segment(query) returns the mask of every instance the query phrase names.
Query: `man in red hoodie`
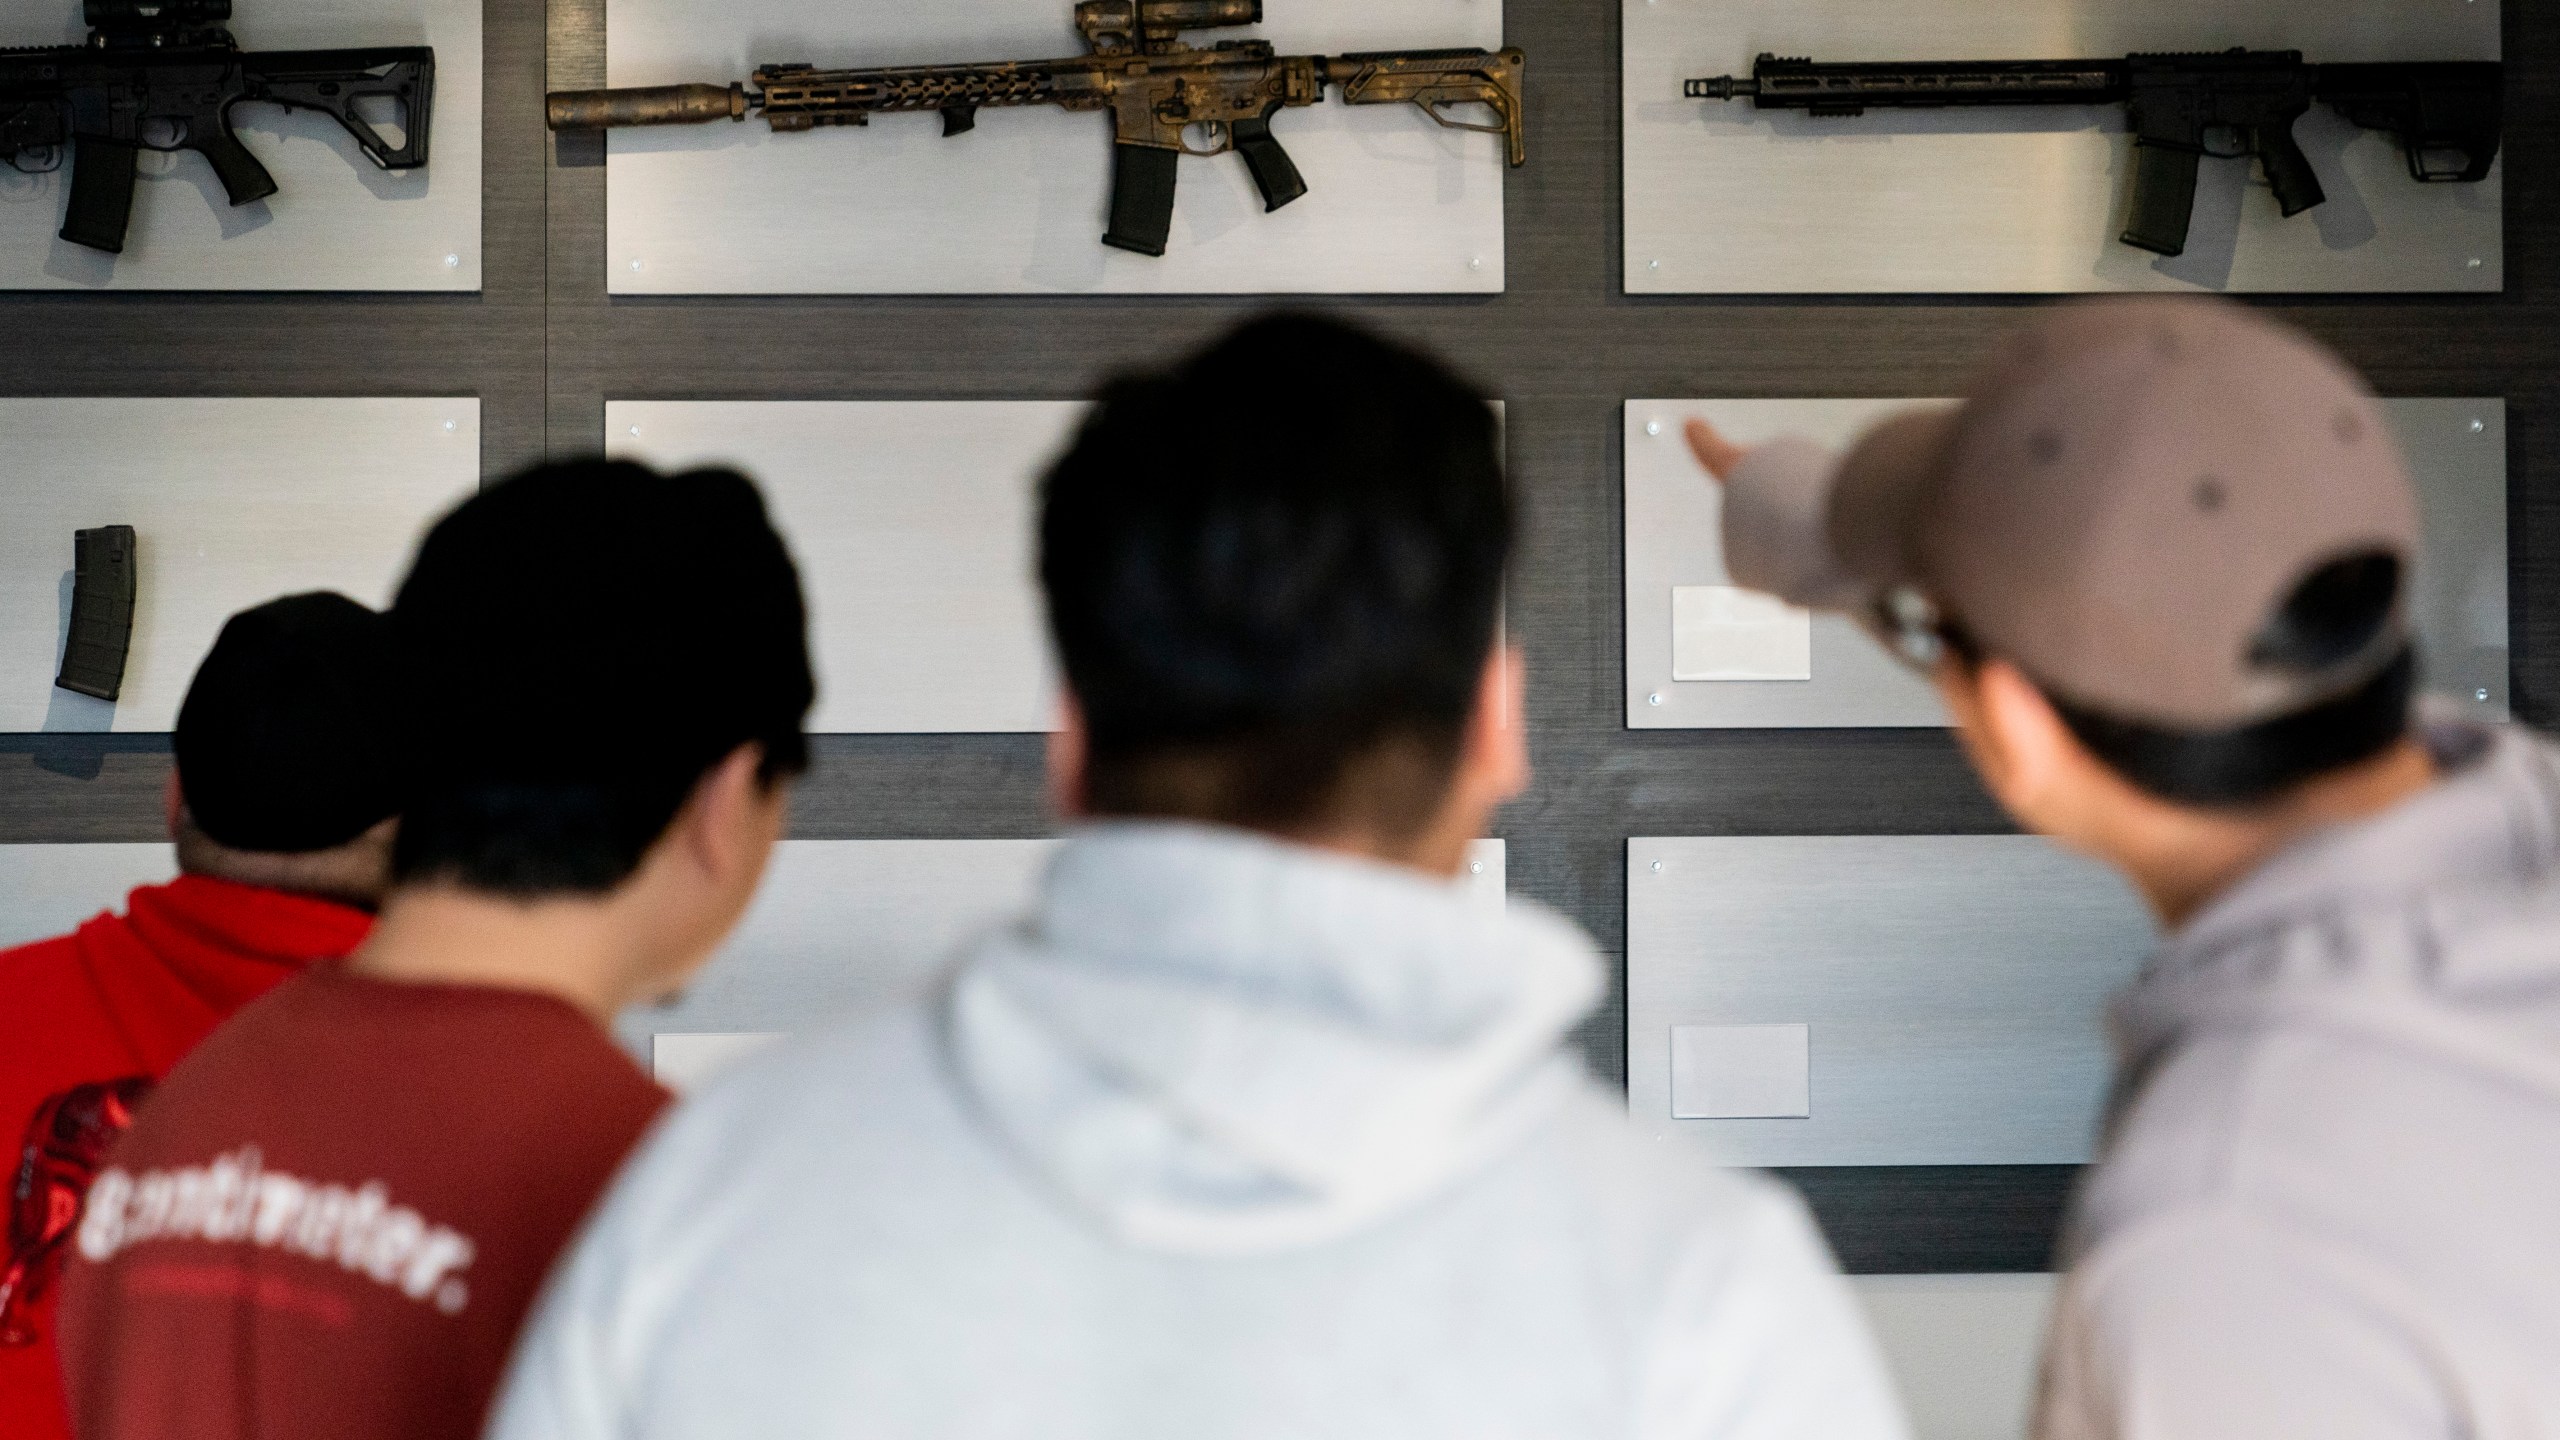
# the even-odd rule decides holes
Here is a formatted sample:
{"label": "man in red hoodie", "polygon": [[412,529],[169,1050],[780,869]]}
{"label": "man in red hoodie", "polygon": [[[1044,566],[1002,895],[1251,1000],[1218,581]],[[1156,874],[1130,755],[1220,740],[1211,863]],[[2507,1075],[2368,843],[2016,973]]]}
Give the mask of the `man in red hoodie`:
{"label": "man in red hoodie", "polygon": [[344,957],[364,939],[386,885],[394,824],[387,723],[389,672],[383,617],[340,595],[321,593],[282,598],[232,617],[196,674],[178,719],[167,807],[180,878],[131,892],[124,914],[102,913],[69,935],[0,953],[0,1172],[8,1178],[0,1263],[0,1440],[62,1440],[68,1436],[54,1336],[55,1285],[91,1174],[148,1089],[230,1013],[316,962]]}

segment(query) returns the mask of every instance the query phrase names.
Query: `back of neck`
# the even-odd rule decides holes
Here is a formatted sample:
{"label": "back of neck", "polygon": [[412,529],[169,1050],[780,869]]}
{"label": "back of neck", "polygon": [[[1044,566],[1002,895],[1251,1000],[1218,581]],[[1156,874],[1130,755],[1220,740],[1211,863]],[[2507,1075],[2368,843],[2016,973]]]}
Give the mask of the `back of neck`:
{"label": "back of neck", "polygon": [[2240,811],[2213,811],[2178,807],[2129,842],[2120,861],[2166,926],[2177,929],[2280,852],[2314,832],[2380,815],[2433,784],[2438,774],[2434,759],[2416,738],[2408,738],[2369,760],[2315,779],[2264,806]]}
{"label": "back of neck", "polygon": [[628,999],[631,947],[610,899],[575,897],[524,901],[443,883],[399,888],[386,901],[369,939],[347,963],[348,972],[394,983],[473,985],[548,994],[566,1000],[605,1025]]}

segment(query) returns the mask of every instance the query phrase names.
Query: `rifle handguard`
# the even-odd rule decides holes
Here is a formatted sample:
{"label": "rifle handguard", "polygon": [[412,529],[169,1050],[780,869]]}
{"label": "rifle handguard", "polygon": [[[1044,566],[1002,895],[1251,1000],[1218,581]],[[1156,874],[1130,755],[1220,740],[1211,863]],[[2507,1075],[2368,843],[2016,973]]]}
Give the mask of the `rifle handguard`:
{"label": "rifle handguard", "polygon": [[546,115],[549,128],[555,131],[706,123],[721,120],[744,120],[749,109],[745,86],[736,82],[726,86],[699,83],[667,86],[555,92],[547,96]]}

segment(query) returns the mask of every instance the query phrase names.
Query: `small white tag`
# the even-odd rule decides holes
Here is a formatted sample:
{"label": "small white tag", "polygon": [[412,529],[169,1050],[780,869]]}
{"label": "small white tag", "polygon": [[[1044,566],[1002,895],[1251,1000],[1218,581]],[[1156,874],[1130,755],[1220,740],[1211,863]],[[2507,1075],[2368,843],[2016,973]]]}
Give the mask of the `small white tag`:
{"label": "small white tag", "polygon": [[1802,1024],[1679,1027],[1672,1029],[1672,1115],[1679,1119],[1810,1118],[1810,1060],[1809,1025]]}
{"label": "small white tag", "polygon": [[652,1070],[657,1082],[680,1094],[687,1093],[732,1064],[785,1037],[776,1032],[688,1033],[661,1033],[652,1037]]}
{"label": "small white tag", "polygon": [[1732,586],[1676,586],[1672,592],[1674,681],[1809,681],[1812,677],[1811,614],[1769,595]]}

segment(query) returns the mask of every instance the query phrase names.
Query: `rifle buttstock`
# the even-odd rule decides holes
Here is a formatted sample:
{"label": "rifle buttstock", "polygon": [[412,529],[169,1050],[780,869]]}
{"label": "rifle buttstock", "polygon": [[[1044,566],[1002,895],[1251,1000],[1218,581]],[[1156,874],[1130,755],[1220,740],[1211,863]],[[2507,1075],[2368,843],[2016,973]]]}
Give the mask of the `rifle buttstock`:
{"label": "rifle buttstock", "polygon": [[[1509,164],[1518,168],[1526,163],[1524,78],[1525,52],[1515,48],[1498,51],[1438,51],[1348,54],[1327,62],[1327,78],[1342,86],[1344,103],[1353,105],[1411,103],[1444,128],[1503,135]],[[1495,123],[1483,124],[1452,118],[1447,108],[1463,104],[1482,104],[1495,111]]]}
{"label": "rifle buttstock", "polygon": [[734,83],[725,86],[699,83],[668,86],[553,92],[547,97],[546,116],[549,128],[555,131],[706,123],[725,119],[741,122],[747,115],[748,103],[744,84]]}

